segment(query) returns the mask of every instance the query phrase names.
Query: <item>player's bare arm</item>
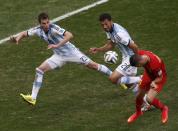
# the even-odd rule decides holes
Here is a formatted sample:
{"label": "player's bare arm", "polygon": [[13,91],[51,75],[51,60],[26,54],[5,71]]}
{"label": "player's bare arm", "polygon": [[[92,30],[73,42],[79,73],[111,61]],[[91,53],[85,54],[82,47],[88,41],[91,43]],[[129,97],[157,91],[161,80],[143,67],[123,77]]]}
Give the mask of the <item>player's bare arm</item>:
{"label": "player's bare arm", "polygon": [[139,51],[137,44],[136,45],[133,41],[129,43],[131,44],[127,45],[130,46],[128,47],[132,49],[135,54],[138,54],[138,49]]}
{"label": "player's bare arm", "polygon": [[11,41],[16,43],[18,45],[20,40],[23,39],[23,38],[28,36],[27,31],[25,31],[21,33],[16,37],[12,36],[10,37]]}
{"label": "player's bare arm", "polygon": [[48,49],[52,49],[53,51],[53,55],[49,58],[47,59],[39,66],[36,69],[35,79],[33,83],[31,95],[25,95],[22,93],[20,94],[25,101],[32,105],[35,105],[38,94],[43,82],[43,77],[46,72],[52,70],[56,68],[60,68],[68,62],[79,63],[84,65],[91,69],[93,69],[109,76],[112,74],[112,71],[107,67],[101,64],[99,64],[93,61],[72,44],[70,41],[73,37],[72,33],[69,32],[55,24],[50,23],[49,17],[47,13],[42,12],[38,15],[38,19],[40,26],[39,28],[36,28],[28,30],[28,33],[25,34],[21,34],[14,40],[18,41],[27,35],[30,36],[36,35],[45,41],[48,45]]}
{"label": "player's bare arm", "polygon": [[62,46],[73,38],[73,34],[70,32],[66,31],[64,34],[64,39],[57,44],[52,44],[48,45],[48,49],[57,48],[61,47]]}
{"label": "player's bare arm", "polygon": [[111,40],[108,40],[108,41],[104,46],[97,48],[96,47],[90,48],[89,52],[93,54],[95,54],[99,52],[105,52],[110,50],[114,48],[114,45]]}
{"label": "player's bare arm", "polygon": [[154,81],[152,81],[151,86],[151,87],[156,88],[157,87],[157,83],[161,82],[163,78],[163,75],[161,70],[157,73],[159,73],[159,76],[157,78],[156,77]]}

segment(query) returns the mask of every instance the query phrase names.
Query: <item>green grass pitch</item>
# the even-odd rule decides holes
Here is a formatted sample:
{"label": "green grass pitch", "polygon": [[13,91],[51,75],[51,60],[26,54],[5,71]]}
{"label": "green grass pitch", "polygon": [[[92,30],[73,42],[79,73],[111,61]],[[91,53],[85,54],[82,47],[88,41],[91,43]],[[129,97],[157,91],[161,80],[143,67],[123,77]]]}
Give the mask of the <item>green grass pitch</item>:
{"label": "green grass pitch", "polygon": [[[123,90],[116,86],[111,84],[107,79],[107,77],[97,72],[87,69],[81,65],[69,64],[60,69],[46,73],[45,76],[43,86],[40,92],[36,106],[32,107],[27,104],[20,98],[19,93],[30,93],[36,67],[53,53],[46,50],[47,44],[35,36],[30,39],[23,40],[19,46],[8,43],[0,46],[0,131],[144,131],[178,131],[178,90],[177,86],[178,80],[178,69],[177,65],[178,61],[178,14],[178,0],[110,0],[108,3],[68,18],[57,23],[74,34],[73,43],[94,60],[103,64],[103,54],[93,55],[89,55],[87,51],[90,47],[97,46],[101,46],[106,40],[105,34],[102,30],[98,21],[98,15],[103,12],[108,12],[112,14],[114,21],[119,23],[125,27],[129,32],[134,40],[138,44],[140,48],[150,50],[154,52],[164,59],[167,67],[168,77],[167,83],[158,97],[170,107],[169,117],[169,121],[166,125],[162,125],[160,119],[160,111],[157,110],[145,113],[138,121],[130,125],[127,124],[126,120],[135,110],[134,96],[132,92]],[[41,11],[47,11],[52,18],[53,18],[96,1],[94,0],[7,0],[0,0],[0,39],[30,27],[36,25],[36,15]],[[107,65],[113,69],[118,65]],[[143,72],[140,69],[139,73]]]}

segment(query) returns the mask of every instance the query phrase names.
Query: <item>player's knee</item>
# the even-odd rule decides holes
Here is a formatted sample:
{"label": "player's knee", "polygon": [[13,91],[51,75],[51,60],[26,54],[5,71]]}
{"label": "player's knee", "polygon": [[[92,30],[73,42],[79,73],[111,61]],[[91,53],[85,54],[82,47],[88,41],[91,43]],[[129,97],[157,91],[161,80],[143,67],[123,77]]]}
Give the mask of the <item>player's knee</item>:
{"label": "player's knee", "polygon": [[36,72],[39,72],[44,73],[45,71],[45,69],[43,68],[37,67],[36,70]]}
{"label": "player's knee", "polygon": [[113,84],[117,84],[117,79],[111,75],[109,78],[109,79]]}
{"label": "player's knee", "polygon": [[44,63],[42,64],[38,67],[36,68],[44,72],[46,72],[54,68],[50,68],[52,67],[47,63]]}

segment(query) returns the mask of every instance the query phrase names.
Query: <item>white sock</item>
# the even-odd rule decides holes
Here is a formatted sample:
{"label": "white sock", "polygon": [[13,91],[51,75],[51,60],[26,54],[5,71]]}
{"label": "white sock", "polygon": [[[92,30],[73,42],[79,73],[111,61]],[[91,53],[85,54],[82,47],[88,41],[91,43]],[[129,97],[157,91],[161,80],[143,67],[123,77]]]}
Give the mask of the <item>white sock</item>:
{"label": "white sock", "polygon": [[132,92],[136,95],[137,95],[139,88],[139,84],[134,84],[132,90]]}
{"label": "white sock", "polygon": [[99,71],[109,76],[113,73],[112,72],[109,68],[104,65],[98,64],[98,71]]}
{"label": "white sock", "polygon": [[36,100],[38,93],[40,89],[39,87],[35,87],[33,84],[32,92],[32,96],[31,94],[32,98],[32,99]]}
{"label": "white sock", "polygon": [[32,99],[36,99],[39,91],[41,87],[43,79],[43,74],[45,73],[41,70],[37,68],[36,70],[36,74],[35,79],[33,84],[32,93],[31,97],[32,95]]}
{"label": "white sock", "polygon": [[118,83],[121,84],[131,84],[138,83],[142,80],[140,79],[142,78],[138,77],[124,76],[119,79],[121,80],[118,80]]}

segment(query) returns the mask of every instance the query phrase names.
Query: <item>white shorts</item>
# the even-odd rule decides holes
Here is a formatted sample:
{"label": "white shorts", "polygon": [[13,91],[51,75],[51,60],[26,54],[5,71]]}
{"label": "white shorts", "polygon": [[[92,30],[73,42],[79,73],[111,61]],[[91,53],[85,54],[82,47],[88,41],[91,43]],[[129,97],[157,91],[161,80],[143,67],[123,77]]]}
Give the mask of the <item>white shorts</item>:
{"label": "white shorts", "polygon": [[129,62],[130,57],[126,57],[126,58],[122,60],[122,62],[116,69],[116,71],[120,73],[125,76],[135,76],[137,73],[137,67],[134,67],[130,65],[130,60]]}
{"label": "white shorts", "polygon": [[92,60],[84,54],[82,52],[78,51],[77,51],[71,56],[72,55],[68,56],[61,56],[57,54],[54,54],[44,62],[47,62],[51,68],[52,69],[54,69],[58,67],[61,67],[68,62],[72,62],[82,64],[88,65]]}

